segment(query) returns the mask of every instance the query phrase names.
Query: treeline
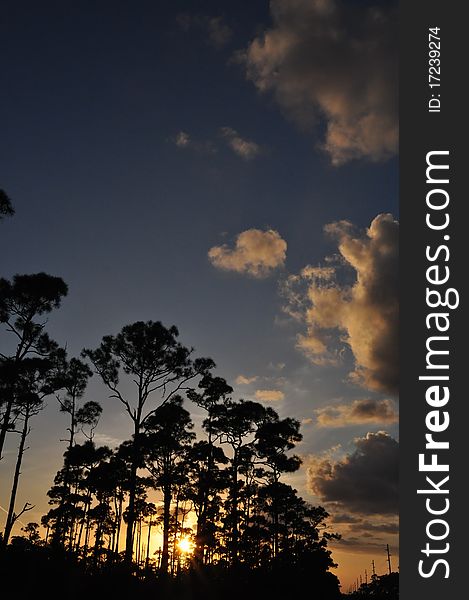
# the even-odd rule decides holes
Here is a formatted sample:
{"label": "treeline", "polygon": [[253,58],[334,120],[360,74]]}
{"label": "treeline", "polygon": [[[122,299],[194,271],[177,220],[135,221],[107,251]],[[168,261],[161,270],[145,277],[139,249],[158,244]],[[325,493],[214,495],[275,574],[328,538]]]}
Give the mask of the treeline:
{"label": "treeline", "polygon": [[397,600],[399,597],[399,572],[391,572],[393,573],[385,574],[380,576],[372,574],[370,582],[363,583],[355,590],[347,595],[346,598],[354,600],[364,600],[368,599],[379,600]]}
{"label": "treeline", "polygon": [[[44,559],[48,569],[59,560],[79,571],[79,579],[121,572],[139,582],[191,582],[189,587],[226,591],[237,589],[244,576],[266,588],[266,576],[277,591],[303,578],[314,579],[314,589],[323,591],[323,598],[338,597],[338,579],[329,571],[334,565],[327,541],[339,537],[326,531],[327,512],[304,501],[293,488],[282,481],[282,475],[296,471],[302,460],[291,452],[302,437],[298,420],[280,417],[275,410],[256,402],[232,398],[233,390],[225,380],[212,374],[215,364],[210,358],[195,358],[193,349],[181,345],[177,328],[151,321],[128,324],[116,335],[106,335],[97,348],[83,350],[79,357],[71,357],[46,333],[47,314],[59,308],[69,289],[61,278],[39,273],[0,279],[0,321],[6,334],[0,359],[0,457],[8,436],[17,435],[19,442],[11,479],[10,499],[1,544],[1,558],[11,566],[20,554],[24,562],[34,552],[36,566]],[[29,503],[16,507],[22,463],[32,422],[48,397],[56,396],[58,408],[67,416],[67,445],[62,466],[48,492],[50,509],[41,521],[47,532],[42,540],[37,522],[26,525],[21,536],[12,536],[13,527],[32,507]],[[116,449],[95,445],[94,437],[102,410],[97,401],[83,401],[91,375],[100,377],[110,396],[129,418],[129,438]],[[202,422],[198,439],[187,403],[191,403]],[[156,531],[162,541],[155,554],[152,539]],[[2,215],[9,216],[11,211],[2,196]],[[179,597],[174,587],[169,597]]]}

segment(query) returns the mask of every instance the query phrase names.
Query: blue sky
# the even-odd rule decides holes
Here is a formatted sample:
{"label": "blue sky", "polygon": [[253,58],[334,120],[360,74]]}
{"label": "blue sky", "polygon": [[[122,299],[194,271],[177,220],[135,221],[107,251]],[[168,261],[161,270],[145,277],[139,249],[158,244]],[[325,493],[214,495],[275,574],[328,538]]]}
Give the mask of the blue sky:
{"label": "blue sky", "polygon": [[[350,383],[346,376],[358,361],[352,344],[332,342],[341,359],[333,365],[315,364],[297,346],[297,335],[307,332],[307,319],[294,319],[281,309],[289,302],[279,292],[283,283],[309,265],[326,265],[326,257],[338,253],[338,239],[325,235],[324,225],[345,220],[357,227],[352,237],[367,240],[366,228],[381,212],[398,216],[398,158],[363,155],[336,166],[322,147],[327,129],[327,105],[315,109],[315,125],[300,123],[275,87],[264,91],[239,56],[267,31],[280,34],[290,21],[266,2],[145,2],[117,2],[2,3],[0,28],[1,98],[0,186],[8,192],[16,209],[15,217],[2,223],[0,242],[2,276],[43,271],[63,277],[70,289],[62,308],[51,316],[48,331],[75,356],[84,347],[95,347],[103,335],[116,332],[128,322],[151,319],[177,325],[183,342],[217,361],[217,372],[235,386],[235,396],[254,398],[257,390],[280,390],[285,398],[272,403],[282,415],[312,420],[303,426],[304,441],[298,449],[306,464],[292,480],[301,493],[314,502],[305,474],[311,458],[332,449],[342,457],[355,451],[354,439],[385,430],[396,439],[397,423],[353,420],[341,427],[318,426],[316,408],[351,405],[354,400],[396,401],[395,394]],[[25,470],[34,484],[30,491],[23,482],[20,498],[34,496],[39,516],[46,510],[44,495],[61,460],[60,436],[65,424],[52,398],[44,412],[36,418]],[[287,244],[286,259],[262,278],[215,267],[207,257],[211,247],[224,245],[232,252],[238,235],[251,229],[276,231]],[[100,427],[102,439],[123,439],[128,425],[95,377],[87,395],[103,404],[105,411]],[[256,155],[249,159],[233,150],[222,128],[231,128],[243,142],[255,144]],[[345,271],[353,285],[357,274],[345,258]],[[258,378],[248,385],[234,384],[240,375]],[[302,11],[304,1],[284,2],[293,11]],[[348,3],[361,12],[373,3]],[[188,144],[176,144],[180,132],[188,136]],[[358,552],[368,556],[361,539]],[[8,473],[8,456],[1,468]],[[355,566],[356,556],[344,560]]]}

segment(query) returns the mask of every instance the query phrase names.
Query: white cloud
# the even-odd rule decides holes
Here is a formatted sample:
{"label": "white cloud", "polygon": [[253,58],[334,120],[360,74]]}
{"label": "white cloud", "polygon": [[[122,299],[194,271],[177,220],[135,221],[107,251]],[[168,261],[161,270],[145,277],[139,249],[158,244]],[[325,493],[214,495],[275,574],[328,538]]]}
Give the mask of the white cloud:
{"label": "white cloud", "polygon": [[286,258],[287,243],[283,240],[278,232],[273,230],[264,231],[256,229],[250,229],[240,233],[237,237],[234,248],[230,248],[227,244],[212,247],[208,253],[209,260],[215,267],[225,270],[248,274],[256,278],[264,278],[271,274],[273,270],[283,266]]}
{"label": "white cloud", "polygon": [[394,2],[372,6],[367,3],[351,5],[343,0],[272,0],[270,4],[273,25],[252,41],[244,53],[237,56],[245,63],[247,76],[261,92],[271,92],[286,114],[302,126],[312,128],[321,118],[326,120],[326,133],[322,147],[329,155],[333,164],[339,165],[352,159],[365,157],[374,161],[388,158],[397,152],[398,138],[397,37],[398,31],[396,6]]}
{"label": "white cloud", "polygon": [[101,445],[108,446],[113,449],[118,447],[124,440],[105,434],[101,433],[95,433],[93,440],[97,446]]}

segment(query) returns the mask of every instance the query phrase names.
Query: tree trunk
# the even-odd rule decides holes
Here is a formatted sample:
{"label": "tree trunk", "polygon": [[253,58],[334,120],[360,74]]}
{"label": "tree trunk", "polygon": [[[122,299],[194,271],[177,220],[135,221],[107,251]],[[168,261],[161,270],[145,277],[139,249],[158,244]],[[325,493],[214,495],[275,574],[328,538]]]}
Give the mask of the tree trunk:
{"label": "tree trunk", "polygon": [[278,483],[280,474],[274,471],[274,484],[273,491],[274,489],[273,502],[273,516],[274,534],[273,555],[275,558],[278,554],[279,546],[279,517],[278,496],[279,492],[278,487]]}
{"label": "tree trunk", "polygon": [[148,571],[149,565],[150,545],[152,523],[152,521],[151,514],[148,526],[148,530],[147,547],[145,565],[145,570]]}
{"label": "tree trunk", "polygon": [[115,550],[113,550],[117,553],[119,552],[119,548],[120,536],[122,520],[122,496],[119,496],[119,499],[118,510],[116,513],[117,527],[115,545]]}
{"label": "tree trunk", "polygon": [[78,553],[81,545],[81,542],[86,518],[87,510],[86,505],[85,508],[83,516],[81,520],[78,535],[75,546],[75,553]]}
{"label": "tree trunk", "polygon": [[207,471],[206,480],[201,482],[203,500],[201,509],[197,520],[196,541],[194,553],[194,561],[196,564],[203,565],[205,558],[205,549],[207,540],[206,529],[208,510],[208,506],[212,473],[213,465],[213,445],[211,429],[212,416],[210,408],[209,410],[208,423],[208,435],[209,453],[207,463]]}
{"label": "tree trunk", "polygon": [[169,557],[169,540],[170,518],[171,490],[169,487],[164,487],[164,497],[163,520],[163,544],[161,560],[161,570],[165,575],[168,571]]}
{"label": "tree trunk", "polygon": [[15,467],[14,475],[10,499],[9,508],[6,521],[3,542],[5,548],[8,544],[10,535],[15,522],[15,516],[14,511],[19,480],[21,472],[21,467],[23,455],[24,455],[26,438],[29,432],[28,426],[29,420],[29,410],[27,407],[24,418],[24,423],[21,435],[20,442],[18,449],[17,459]]}
{"label": "tree trunk", "polygon": [[176,558],[177,551],[178,529],[178,523],[179,501],[179,491],[176,497],[176,503],[174,515],[175,524],[173,536],[173,546],[171,566],[171,575],[174,575],[174,570]]}
{"label": "tree trunk", "polygon": [[129,488],[128,520],[127,524],[125,554],[124,562],[127,567],[131,566],[133,558],[134,535],[135,515],[135,504],[137,480],[139,432],[140,428],[138,423],[135,423],[135,429],[132,452],[132,462],[130,475]]}
{"label": "tree trunk", "polygon": [[[2,423],[0,430],[0,461],[3,455],[3,449],[7,433],[9,429],[10,419],[15,399],[13,388],[12,386],[7,392],[7,400],[5,403],[5,410]],[[25,348],[25,339],[23,336],[18,344],[13,362],[15,373],[17,367],[21,364],[21,360],[27,352],[27,348]],[[31,323],[31,319],[28,317],[25,324],[26,326]]]}
{"label": "tree trunk", "polygon": [[232,542],[232,564],[237,566],[238,560],[238,543],[239,539],[238,526],[238,457],[237,452],[235,449],[233,460],[233,480],[232,503]]}
{"label": "tree trunk", "polygon": [[14,397],[13,393],[10,393],[7,400],[5,410],[1,427],[0,432],[0,459],[2,458],[4,442],[5,442],[6,435],[9,429],[10,420],[12,408],[14,403]]}

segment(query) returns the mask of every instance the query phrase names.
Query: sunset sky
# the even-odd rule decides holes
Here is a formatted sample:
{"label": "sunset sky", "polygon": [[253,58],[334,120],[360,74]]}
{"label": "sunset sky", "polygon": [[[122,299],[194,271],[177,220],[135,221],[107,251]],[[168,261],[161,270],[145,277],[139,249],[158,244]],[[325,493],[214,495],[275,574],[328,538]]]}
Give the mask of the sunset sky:
{"label": "sunset sky", "polygon": [[[0,185],[12,199],[17,214],[0,225],[1,277],[44,271],[64,278],[70,289],[61,309],[49,315],[48,332],[73,355],[97,346],[103,335],[116,333],[128,322],[153,319],[178,326],[182,342],[216,361],[216,372],[235,388],[234,397],[258,400],[302,421],[303,442],[296,449],[303,459],[302,469],[287,479],[307,501],[324,504],[331,514],[331,529],[344,535],[332,548],[344,590],[375,561],[378,574],[387,571],[385,547],[389,542],[397,571],[397,497],[398,425],[397,303],[398,201],[396,45],[397,30],[394,2],[316,0],[232,1],[82,2],[3,2],[0,11],[1,132]],[[34,419],[18,501],[36,504],[26,520],[37,521],[48,510],[46,492],[62,462],[66,422],[52,396],[46,409]],[[85,398],[99,401],[105,409],[94,441],[114,446],[130,436],[130,424],[95,376]],[[0,505],[5,508],[17,440],[10,434],[8,450],[0,466],[2,481]],[[2,331],[1,347],[8,344]]]}

